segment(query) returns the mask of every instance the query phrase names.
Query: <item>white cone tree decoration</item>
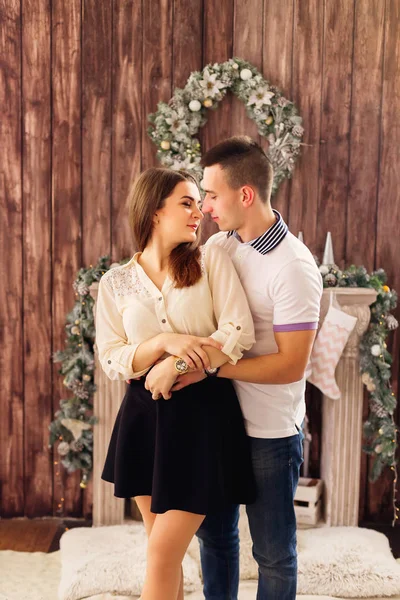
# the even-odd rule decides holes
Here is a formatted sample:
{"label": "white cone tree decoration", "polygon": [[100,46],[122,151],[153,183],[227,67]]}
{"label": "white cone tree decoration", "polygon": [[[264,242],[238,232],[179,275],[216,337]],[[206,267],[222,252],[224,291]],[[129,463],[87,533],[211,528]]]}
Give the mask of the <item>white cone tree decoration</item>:
{"label": "white cone tree decoration", "polygon": [[335,263],[331,233],[332,232],[328,232],[327,234],[324,252],[322,263],[322,265],[334,265]]}
{"label": "white cone tree decoration", "polygon": [[303,233],[301,230],[298,235],[298,239],[302,242],[304,243],[303,234]]}

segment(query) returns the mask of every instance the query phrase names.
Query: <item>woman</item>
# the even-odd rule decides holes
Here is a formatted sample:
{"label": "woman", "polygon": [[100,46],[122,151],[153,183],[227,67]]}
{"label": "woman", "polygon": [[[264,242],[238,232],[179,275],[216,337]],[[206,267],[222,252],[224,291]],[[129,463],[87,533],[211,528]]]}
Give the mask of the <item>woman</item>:
{"label": "woman", "polygon": [[[114,483],[114,496],[126,498],[134,497],[141,512],[149,539],[146,576],[141,600],[179,600],[183,598],[182,560],[190,542],[206,515],[233,503],[251,503],[254,499],[254,481],[241,411],[231,382],[215,376],[220,365],[228,361],[235,363],[255,342],[253,324],[247,300],[234,267],[227,253],[216,245],[200,247],[201,197],[195,180],[189,173],[151,167],[141,175],[129,194],[130,225],[139,250],[126,265],[110,269],[100,281],[96,317],[96,342],[101,365],[110,379],[124,379],[130,382],[115,423],[102,476],[104,480]],[[208,376],[198,383],[176,392],[171,390],[178,376],[190,369],[203,369]],[[163,359],[163,394],[146,389],[146,374],[159,359]]]}

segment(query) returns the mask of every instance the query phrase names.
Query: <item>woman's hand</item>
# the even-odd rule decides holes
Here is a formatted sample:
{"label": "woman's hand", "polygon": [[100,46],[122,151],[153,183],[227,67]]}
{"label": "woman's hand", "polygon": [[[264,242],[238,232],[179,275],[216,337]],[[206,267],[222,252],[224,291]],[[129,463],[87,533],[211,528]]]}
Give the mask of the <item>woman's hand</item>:
{"label": "woman's hand", "polygon": [[171,398],[171,389],[177,379],[178,375],[174,365],[176,358],[171,356],[152,367],[146,378],[145,384],[145,388],[151,392],[154,400],[158,400],[162,397],[167,400]]}
{"label": "woman's hand", "polygon": [[221,350],[222,345],[210,337],[202,337],[184,334],[168,333],[162,333],[162,344],[165,350],[168,354],[182,358],[188,365],[190,369],[197,370],[202,370],[210,367],[210,362],[206,352],[203,350],[202,346],[211,346]]}

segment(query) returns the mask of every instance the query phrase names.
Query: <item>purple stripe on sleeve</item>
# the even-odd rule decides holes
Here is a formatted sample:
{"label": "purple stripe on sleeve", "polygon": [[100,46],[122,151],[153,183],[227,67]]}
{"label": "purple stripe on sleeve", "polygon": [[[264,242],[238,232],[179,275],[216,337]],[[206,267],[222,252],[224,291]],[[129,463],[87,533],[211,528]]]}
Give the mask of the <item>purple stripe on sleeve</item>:
{"label": "purple stripe on sleeve", "polygon": [[318,328],[318,322],[307,322],[303,323],[290,324],[278,325],[273,325],[274,332],[287,332],[305,330],[314,330]]}

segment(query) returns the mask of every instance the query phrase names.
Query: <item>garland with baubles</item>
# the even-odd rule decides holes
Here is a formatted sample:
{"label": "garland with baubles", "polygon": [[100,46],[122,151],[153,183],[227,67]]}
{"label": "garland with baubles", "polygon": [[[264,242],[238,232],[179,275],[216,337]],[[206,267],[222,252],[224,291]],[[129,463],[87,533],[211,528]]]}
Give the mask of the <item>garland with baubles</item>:
{"label": "garland with baubles", "polygon": [[[94,370],[94,339],[95,335],[93,309],[94,301],[89,292],[91,283],[98,281],[110,267],[108,257],[101,257],[97,265],[81,269],[73,285],[76,297],[75,305],[66,318],[66,340],[65,349],[54,354],[54,361],[61,363],[60,373],[64,378],[63,383],[73,396],[63,399],[50,427],[50,448],[56,444],[61,463],[69,473],[80,469],[82,473],[81,487],[85,488],[92,469],[93,429],[97,417],[93,416]],[[335,265],[320,265],[324,287],[350,287],[373,288],[378,292],[377,300],[371,307],[371,322],[360,343],[360,359],[362,380],[368,389],[370,410],[368,418],[364,425],[365,445],[363,449],[374,458],[370,479],[376,481],[386,465],[394,471],[396,484],[396,467],[397,433],[394,416],[397,401],[390,385],[392,357],[387,348],[387,336],[399,325],[392,313],[397,304],[397,293],[387,286],[387,279],[384,270],[380,269],[369,275],[364,267],[351,267],[343,272]]]}
{"label": "garland with baubles", "polygon": [[320,265],[319,269],[323,278],[324,287],[349,287],[372,288],[376,290],[378,294],[375,303],[370,307],[371,315],[369,326],[360,342],[360,368],[362,380],[369,393],[369,406],[370,410],[368,418],[364,424],[365,452],[374,457],[370,480],[376,481],[382,472],[383,467],[389,466],[392,470],[396,469],[397,429],[394,419],[394,413],[397,401],[390,384],[392,359],[391,355],[387,348],[387,340],[389,333],[398,327],[398,322],[391,312],[397,307],[397,293],[389,288],[385,271],[381,268],[370,275],[365,268],[352,266],[347,271],[342,271],[335,265]]}
{"label": "garland with baubles", "polygon": [[81,268],[73,285],[76,298],[75,305],[67,316],[65,328],[66,336],[65,349],[54,354],[53,361],[61,363],[60,374],[64,377],[63,384],[73,394],[69,398],[61,399],[60,408],[55,414],[55,418],[49,426],[50,434],[49,449],[57,443],[57,452],[61,463],[69,473],[80,470],[82,474],[80,486],[85,489],[92,469],[93,443],[93,426],[97,421],[96,417],[92,415],[93,407],[92,397],[96,389],[94,382],[94,342],[95,334],[93,310],[94,301],[90,293],[90,285],[94,282],[100,280],[102,276],[109,268],[109,257],[101,257],[97,265],[86,268]]}
{"label": "garland with baubles", "polygon": [[274,174],[272,193],[274,194],[283,180],[291,177],[296,160],[299,155],[303,133],[302,120],[294,103],[285,98],[279,89],[269,83],[253,65],[239,58],[232,58],[225,62],[209,64],[200,72],[191,72],[184,89],[175,89],[174,94],[168,103],[159,102],[157,111],[149,116],[150,125],[148,132],[150,137],[157,147],[157,156],[162,165],[175,170],[185,169],[193,172],[201,182],[202,177],[200,141],[195,137],[207,121],[209,110],[216,110],[229,90],[244,103],[248,115],[256,124],[260,135],[268,140],[269,145],[267,154],[273,166]]}

